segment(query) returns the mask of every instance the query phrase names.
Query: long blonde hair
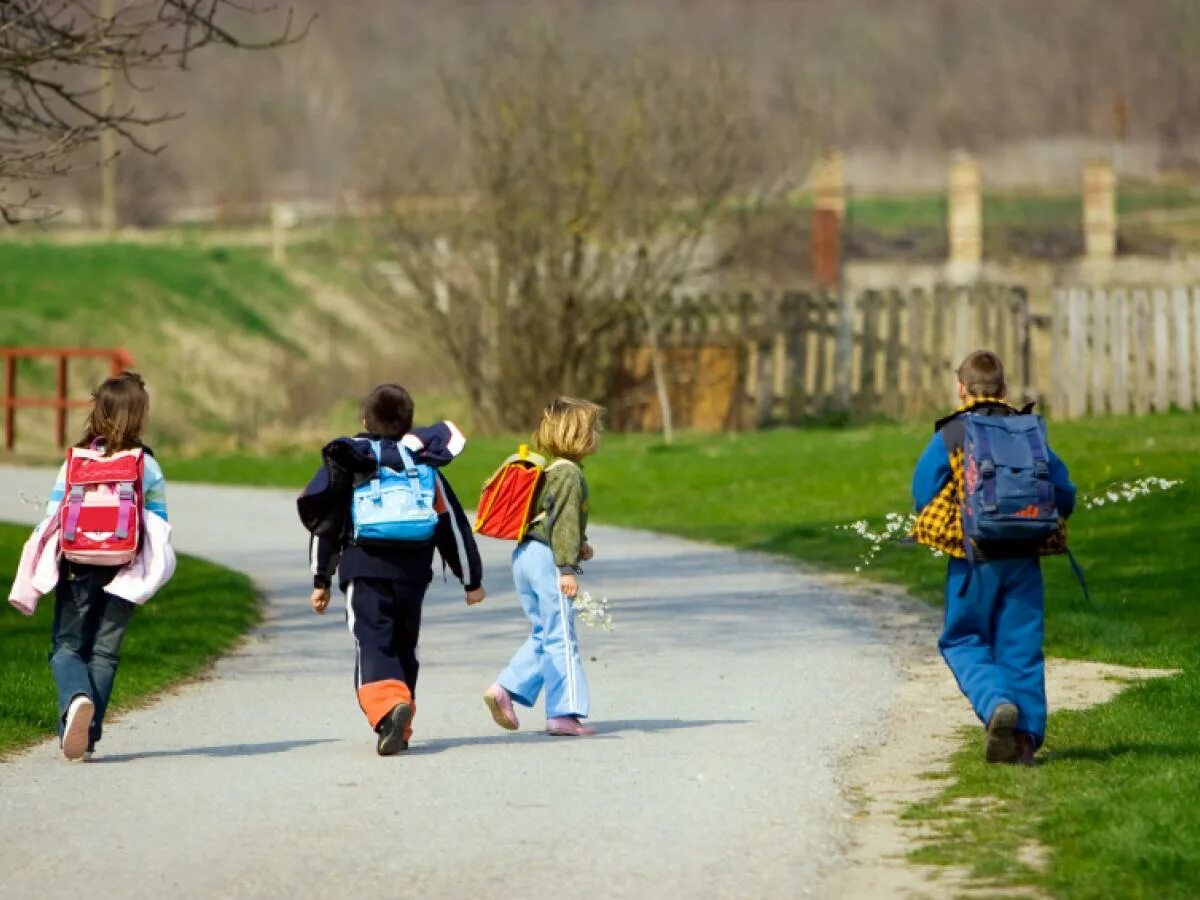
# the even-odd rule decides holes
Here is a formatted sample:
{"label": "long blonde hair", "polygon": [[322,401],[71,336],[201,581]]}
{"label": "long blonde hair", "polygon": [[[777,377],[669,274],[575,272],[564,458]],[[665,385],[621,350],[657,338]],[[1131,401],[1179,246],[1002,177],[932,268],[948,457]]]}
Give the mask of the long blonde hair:
{"label": "long blonde hair", "polygon": [[86,422],[84,435],[77,446],[86,447],[98,440],[103,442],[105,450],[109,454],[141,446],[141,432],[144,426],[149,407],[149,397],[143,378],[135,372],[125,371],[118,375],[107,379],[99,385],[93,393],[93,406]]}
{"label": "long blonde hair", "polygon": [[545,408],[540,424],[532,437],[533,444],[540,451],[553,457],[577,461],[596,452],[599,445],[602,407],[589,401],[570,397],[560,397]]}

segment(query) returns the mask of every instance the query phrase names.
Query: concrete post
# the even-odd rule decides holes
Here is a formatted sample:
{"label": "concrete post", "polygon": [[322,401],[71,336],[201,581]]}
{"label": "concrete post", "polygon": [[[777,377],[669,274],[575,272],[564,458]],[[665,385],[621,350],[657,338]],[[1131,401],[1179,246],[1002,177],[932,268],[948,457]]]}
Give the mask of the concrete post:
{"label": "concrete post", "polygon": [[1083,174],[1083,209],[1085,248],[1085,256],[1088,261],[1110,261],[1116,253],[1117,220],[1115,199],[1116,195],[1116,174],[1110,162],[1094,159],[1085,164]]}
{"label": "concrete post", "polygon": [[982,218],[980,170],[977,162],[966,153],[958,153],[950,166],[948,181],[948,211],[949,267],[950,280],[956,282],[967,282],[977,280],[980,273],[982,257]]}

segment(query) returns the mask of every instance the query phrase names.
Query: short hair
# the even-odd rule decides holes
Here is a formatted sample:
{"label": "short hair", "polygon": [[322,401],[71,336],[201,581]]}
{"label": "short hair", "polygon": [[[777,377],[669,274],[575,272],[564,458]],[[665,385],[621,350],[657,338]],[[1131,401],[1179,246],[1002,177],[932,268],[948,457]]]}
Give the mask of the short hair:
{"label": "short hair", "polygon": [[532,440],[537,449],[553,457],[577,461],[596,452],[599,442],[602,408],[591,401],[561,396],[545,408],[541,420]]}
{"label": "short hair", "polygon": [[1006,386],[1003,363],[995,353],[987,350],[976,350],[966,356],[956,371],[958,379],[972,397],[1000,397],[1006,392]]}
{"label": "short hair", "polygon": [[414,403],[410,394],[401,385],[393,383],[386,383],[376,386],[362,401],[362,417],[367,431],[372,434],[391,439],[400,439],[412,429],[414,410]]}

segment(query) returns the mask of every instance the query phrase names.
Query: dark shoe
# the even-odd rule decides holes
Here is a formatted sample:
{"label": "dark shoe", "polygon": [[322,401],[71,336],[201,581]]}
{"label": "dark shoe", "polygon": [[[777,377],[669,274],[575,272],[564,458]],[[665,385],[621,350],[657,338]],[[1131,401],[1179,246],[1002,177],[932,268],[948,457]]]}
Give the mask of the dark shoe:
{"label": "dark shoe", "polygon": [[413,716],[412,707],[406,703],[399,703],[381,721],[376,729],[379,735],[377,746],[377,753],[382,756],[394,755],[407,749],[408,743],[405,739],[405,732]]}
{"label": "dark shoe", "polygon": [[1030,735],[1026,734],[1017,734],[1015,738],[1016,753],[1015,762],[1019,765],[1030,767],[1036,766],[1034,738]]}
{"label": "dark shoe", "polygon": [[1019,717],[1018,707],[1008,702],[999,704],[988,723],[985,751],[985,760],[990,763],[1012,763],[1016,761],[1017,753],[1014,731]]}

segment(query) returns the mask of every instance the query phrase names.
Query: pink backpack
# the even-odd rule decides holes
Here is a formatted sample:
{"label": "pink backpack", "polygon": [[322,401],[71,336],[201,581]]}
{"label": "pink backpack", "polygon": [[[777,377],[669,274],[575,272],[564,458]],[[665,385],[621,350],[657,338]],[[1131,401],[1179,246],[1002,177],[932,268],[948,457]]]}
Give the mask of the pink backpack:
{"label": "pink backpack", "polygon": [[95,565],[122,566],[137,557],[142,527],[144,458],[142,449],[137,448],[108,455],[94,445],[90,449],[71,448],[68,453],[66,468],[66,490],[60,509],[60,548],[67,560]]}

